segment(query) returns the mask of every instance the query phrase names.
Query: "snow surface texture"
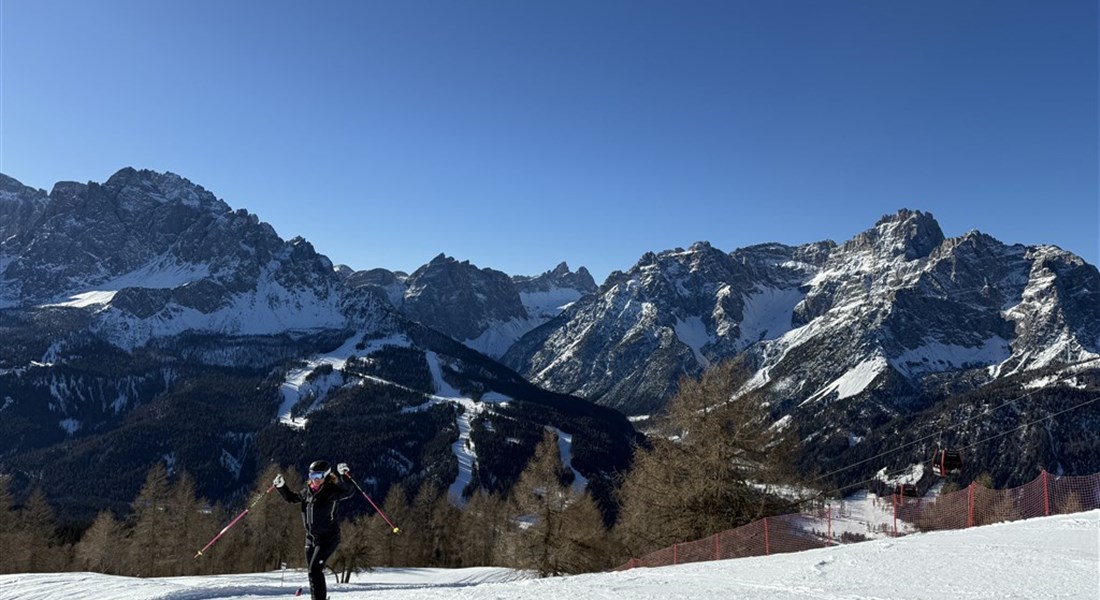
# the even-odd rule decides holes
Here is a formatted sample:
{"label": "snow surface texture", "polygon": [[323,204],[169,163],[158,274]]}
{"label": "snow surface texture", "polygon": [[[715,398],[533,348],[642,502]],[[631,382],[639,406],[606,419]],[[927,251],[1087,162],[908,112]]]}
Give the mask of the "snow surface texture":
{"label": "snow surface texture", "polygon": [[[349,584],[330,584],[330,596],[345,600],[408,600],[427,599],[474,600],[568,598],[655,600],[682,598],[696,600],[788,600],[915,599],[946,598],[985,599],[1096,599],[1100,588],[1100,510],[1028,520],[969,529],[913,535],[790,554],[538,580],[523,573],[500,568],[442,569],[382,569],[356,576]],[[306,581],[301,570],[249,575],[140,579],[81,573],[0,575],[0,599],[9,600],[249,600],[293,595]]]}

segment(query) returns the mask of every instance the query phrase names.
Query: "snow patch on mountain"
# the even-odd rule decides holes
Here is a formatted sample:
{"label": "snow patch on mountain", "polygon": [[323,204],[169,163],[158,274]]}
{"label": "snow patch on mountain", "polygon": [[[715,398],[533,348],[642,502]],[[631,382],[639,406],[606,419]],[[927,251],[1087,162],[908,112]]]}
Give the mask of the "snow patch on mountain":
{"label": "snow patch on mountain", "polygon": [[[329,391],[343,384],[343,377],[340,373],[346,364],[347,358],[356,352],[356,347],[362,336],[361,332],[350,337],[338,348],[324,355],[312,358],[303,365],[290,371],[280,386],[280,393],[282,400],[276,414],[276,421],[286,426],[297,429],[304,428],[308,420],[305,415],[315,408],[316,401],[323,399]],[[314,402],[300,415],[295,418],[292,414],[293,408],[304,398],[313,397]],[[330,365],[333,370],[329,375],[311,378],[310,375],[324,365]]]}
{"label": "snow patch on mountain", "polygon": [[105,311],[103,321],[100,325],[102,334],[124,349],[131,350],[144,344],[154,337],[170,337],[189,331],[221,333],[232,335],[271,335],[294,331],[304,331],[342,328],[348,322],[337,306],[335,293],[324,299],[310,288],[289,289],[269,278],[263,278],[255,291],[232,296],[228,304],[209,313],[170,302],[154,316],[143,318],[116,310]]}
{"label": "snow patch on mountain", "polygon": [[752,292],[744,296],[743,318],[740,324],[740,337],[739,344],[742,348],[761,340],[778,338],[791,330],[795,307],[805,298],[806,294],[798,289],[785,289],[762,286],[757,286]]}
{"label": "snow patch on mountain", "polygon": [[768,384],[771,380],[771,369],[783,362],[787,354],[793,349],[812,340],[817,336],[823,333],[827,326],[824,319],[817,319],[803,326],[792,329],[774,340],[766,340],[762,342],[760,347],[764,358],[763,364],[743,386],[742,392],[752,391]]}
{"label": "snow patch on mountain", "polygon": [[134,287],[156,289],[173,289],[208,278],[210,274],[209,264],[199,264],[181,263],[175,257],[163,256],[151,261],[139,268],[95,286],[102,290],[119,290],[129,287]]}
{"label": "snow patch on mountain", "polygon": [[697,316],[691,316],[684,320],[678,319],[674,325],[673,329],[679,341],[690,348],[700,366],[707,369],[710,365],[710,361],[702,354],[702,348],[714,341],[711,335],[707,332],[706,327],[701,318]]}
{"label": "snow patch on mountain", "polygon": [[948,344],[933,340],[925,340],[921,346],[906,351],[890,360],[890,366],[907,376],[911,377],[940,372],[998,364],[1011,357],[1011,347],[1010,342],[998,336],[993,336],[974,346],[966,346],[954,344]]}
{"label": "snow patch on mountain", "polygon": [[838,378],[816,392],[804,401],[803,405],[826,397],[835,392],[838,400],[857,395],[865,389],[882,373],[889,367],[889,363],[884,357],[877,355],[860,363]]}
{"label": "snow patch on mountain", "polygon": [[520,292],[519,295],[521,303],[532,317],[548,320],[555,317],[577,300],[581,298],[582,294],[580,290],[573,288],[552,287],[548,290],[542,291]]}
{"label": "snow patch on mountain", "polygon": [[497,321],[492,323],[476,338],[462,341],[466,346],[493,358],[500,359],[516,341],[530,331],[548,320],[543,318],[533,317],[526,318],[516,318],[501,322]]}
{"label": "snow patch on mountain", "polygon": [[66,301],[41,305],[41,307],[60,307],[83,308],[98,305],[107,305],[112,301],[117,292],[126,288],[165,289],[175,289],[210,277],[209,264],[184,264],[169,256],[162,256],[133,271],[94,285],[89,285],[95,289],[70,295]]}
{"label": "snow patch on mountain", "polygon": [[109,304],[113,299],[118,291],[90,291],[70,296],[66,301],[57,303],[41,305],[41,308],[59,307],[86,308],[92,306]]}
{"label": "snow patch on mountain", "polygon": [[560,459],[564,467],[572,471],[574,478],[571,487],[574,493],[578,494],[583,493],[587,487],[588,481],[582,474],[573,467],[572,462],[572,452],[573,436],[559,429],[554,428],[557,438]]}
{"label": "snow patch on mountain", "polygon": [[473,420],[488,409],[491,404],[506,404],[512,399],[496,392],[485,394],[479,402],[464,396],[443,379],[439,357],[436,353],[428,351],[425,355],[437,392],[422,405],[405,410],[410,411],[423,410],[431,406],[445,403],[453,405],[456,412],[455,423],[460,435],[450,446],[458,464],[458,474],[448,488],[448,497],[452,504],[461,507],[467,503],[463,493],[473,479],[473,475],[477,467],[478,459],[475,445],[470,435]]}
{"label": "snow patch on mountain", "polygon": [[59,427],[66,432],[70,436],[77,432],[82,426],[81,421],[70,418],[59,421]]}

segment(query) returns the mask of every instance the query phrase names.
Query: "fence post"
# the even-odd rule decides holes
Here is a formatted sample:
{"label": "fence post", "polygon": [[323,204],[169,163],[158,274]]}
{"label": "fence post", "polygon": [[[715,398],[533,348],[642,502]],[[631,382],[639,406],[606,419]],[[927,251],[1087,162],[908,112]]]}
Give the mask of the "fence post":
{"label": "fence post", "polygon": [[715,533],[714,536],[714,552],[715,560],[720,560],[720,547],[719,534]]}
{"label": "fence post", "polygon": [[827,532],[826,547],[832,543],[831,515],[831,507],[827,506],[826,508],[827,526]]}
{"label": "fence post", "polygon": [[1044,516],[1048,516],[1051,514],[1050,509],[1049,484],[1047,471],[1043,468],[1041,473],[1042,477],[1044,497]]}
{"label": "fence post", "polygon": [[768,519],[766,516],[763,520],[764,530],[765,552],[766,555],[770,555],[769,532],[768,523]]}
{"label": "fence post", "polygon": [[897,516],[898,506],[899,494],[896,490],[893,496],[893,536],[896,538],[898,534],[897,529]]}
{"label": "fence post", "polygon": [[967,527],[973,527],[974,523],[974,499],[976,482],[972,482],[968,488],[968,516]]}
{"label": "fence post", "polygon": [[678,564],[678,544],[673,544],[673,563],[674,565]]}

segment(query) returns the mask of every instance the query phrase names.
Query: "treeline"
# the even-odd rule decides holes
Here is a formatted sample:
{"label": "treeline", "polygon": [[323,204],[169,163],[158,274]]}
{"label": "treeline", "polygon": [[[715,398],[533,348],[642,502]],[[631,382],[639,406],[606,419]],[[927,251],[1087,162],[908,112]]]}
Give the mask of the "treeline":
{"label": "treeline", "polygon": [[[794,441],[772,426],[753,397],[730,398],[746,373],[731,363],[710,370],[696,380],[685,380],[647,447],[637,447],[632,471],[622,474],[616,498],[618,520],[608,528],[602,508],[590,494],[574,488],[574,473],[563,465],[555,432],[546,429],[531,458],[507,494],[476,492],[460,509],[430,477],[415,490],[393,485],[380,507],[401,529],[396,535],[385,521],[372,511],[343,522],[341,546],[328,564],[341,576],[378,566],[452,568],[489,565],[528,569],[547,575],[603,570],[676,542],[694,539],[747,523],[758,518],[791,510],[791,503],[778,500],[762,482],[789,482]],[[299,509],[268,489],[280,469],[273,464],[258,476],[249,496],[240,498],[231,506],[212,505],[196,495],[194,482],[186,473],[171,477],[162,462],[148,472],[144,484],[124,516],[103,510],[84,531],[62,530],[40,487],[17,506],[3,479],[0,488],[0,572],[87,571],[144,577],[266,571],[303,566],[303,533]],[[250,512],[200,557],[195,553],[249,505]],[[345,502],[348,515],[367,501],[357,494]],[[301,485],[301,476],[292,469],[283,472],[293,490]]]}

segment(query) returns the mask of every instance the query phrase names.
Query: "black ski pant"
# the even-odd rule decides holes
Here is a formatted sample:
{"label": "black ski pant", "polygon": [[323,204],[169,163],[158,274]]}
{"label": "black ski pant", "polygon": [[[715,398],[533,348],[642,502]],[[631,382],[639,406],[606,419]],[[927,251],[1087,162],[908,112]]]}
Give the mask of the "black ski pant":
{"label": "black ski pant", "polygon": [[305,555],[312,600],[327,600],[327,588],[324,570],[326,566],[328,558],[332,555],[339,543],[340,539],[338,534],[320,537],[307,536],[305,546]]}

